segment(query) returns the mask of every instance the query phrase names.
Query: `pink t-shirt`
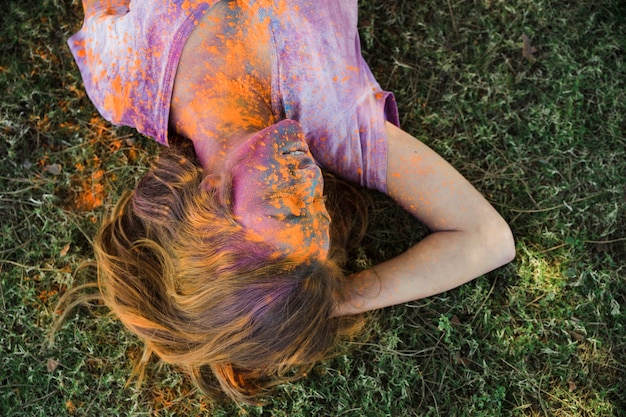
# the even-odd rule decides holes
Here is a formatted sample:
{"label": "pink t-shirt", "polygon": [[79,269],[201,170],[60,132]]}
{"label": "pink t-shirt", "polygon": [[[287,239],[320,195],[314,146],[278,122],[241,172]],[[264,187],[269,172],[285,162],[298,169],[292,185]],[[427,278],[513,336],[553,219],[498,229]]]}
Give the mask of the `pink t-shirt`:
{"label": "pink t-shirt", "polygon": [[[361,55],[357,26],[357,0],[250,0],[262,16],[267,18],[272,44],[272,106],[276,116],[297,121],[301,124],[311,151],[319,164],[345,178],[371,188],[386,192],[387,143],[384,124],[385,120],[398,124],[397,108],[392,94],[381,89]],[[88,95],[104,118],[115,124],[131,126],[162,144],[167,144],[170,103],[175,73],[185,41],[203,15],[217,0],[102,0],[100,8],[85,17],[83,27],[68,42],[82,75]]]}

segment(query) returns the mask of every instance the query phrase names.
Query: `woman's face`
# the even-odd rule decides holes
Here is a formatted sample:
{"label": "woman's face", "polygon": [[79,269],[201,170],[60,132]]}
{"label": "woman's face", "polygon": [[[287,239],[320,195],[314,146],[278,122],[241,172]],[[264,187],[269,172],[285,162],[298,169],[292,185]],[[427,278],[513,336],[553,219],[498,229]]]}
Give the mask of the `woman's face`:
{"label": "woman's face", "polygon": [[300,126],[296,121],[284,120],[252,136],[236,149],[226,162],[232,176],[233,186],[233,211],[238,221],[250,232],[252,237],[269,243],[278,249],[277,256],[286,255],[297,255],[303,261],[314,258],[323,259],[327,257],[329,246],[329,228],[330,218],[323,201],[323,181],[321,172],[309,150]]}

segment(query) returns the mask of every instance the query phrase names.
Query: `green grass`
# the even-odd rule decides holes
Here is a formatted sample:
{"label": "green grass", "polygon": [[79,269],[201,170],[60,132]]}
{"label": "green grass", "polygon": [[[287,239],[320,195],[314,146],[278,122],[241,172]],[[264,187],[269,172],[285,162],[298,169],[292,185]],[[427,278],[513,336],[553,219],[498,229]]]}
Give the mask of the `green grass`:
{"label": "green grass", "polygon": [[[373,316],[367,336],[335,359],[319,365],[302,381],[279,388],[269,406],[243,409],[211,403],[170,367],[150,366],[147,382],[140,388],[125,385],[141,345],[98,305],[79,308],[58,332],[54,349],[45,347],[45,338],[55,316],[54,305],[66,288],[95,279],[91,241],[98,223],[124,190],[134,185],[158,151],[158,146],[128,129],[114,128],[102,120],[88,101],[64,40],[80,26],[82,14],[77,0],[21,0],[0,4],[0,191],[0,416],[201,415],[226,416],[626,416],[626,68],[626,6],[623,1],[478,0],[471,2],[362,1],[360,11],[363,52],[383,87],[396,92],[404,128],[436,149],[474,183],[510,223],[517,240],[517,259],[511,264],[449,293],[383,310]],[[350,267],[357,268],[398,254],[423,236],[423,228],[384,198],[375,194],[369,232]],[[524,57],[522,35],[526,35],[535,51]]]}

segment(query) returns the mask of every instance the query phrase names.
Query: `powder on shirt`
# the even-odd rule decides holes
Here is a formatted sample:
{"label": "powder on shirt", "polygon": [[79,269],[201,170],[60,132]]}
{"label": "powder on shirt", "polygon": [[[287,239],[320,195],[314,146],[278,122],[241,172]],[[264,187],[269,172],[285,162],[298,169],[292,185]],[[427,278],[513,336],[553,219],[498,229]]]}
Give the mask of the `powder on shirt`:
{"label": "powder on shirt", "polygon": [[[259,12],[265,14],[273,43],[272,84],[272,107],[277,116],[298,121],[302,125],[308,145],[319,164],[345,178],[371,188],[386,192],[387,142],[384,124],[386,120],[398,125],[397,108],[392,94],[381,89],[361,55],[357,24],[357,0],[250,0]],[[217,0],[104,1],[86,17],[83,26],[68,42],[82,75],[88,95],[102,116],[113,124],[131,126],[167,146],[170,103],[176,69],[186,39],[202,17]]]}

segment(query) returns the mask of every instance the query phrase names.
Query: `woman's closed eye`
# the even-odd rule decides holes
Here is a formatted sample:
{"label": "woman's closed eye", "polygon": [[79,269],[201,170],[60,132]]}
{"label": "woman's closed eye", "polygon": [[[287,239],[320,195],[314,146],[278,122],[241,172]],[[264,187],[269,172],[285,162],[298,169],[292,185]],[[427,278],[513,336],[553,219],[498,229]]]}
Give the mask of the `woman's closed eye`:
{"label": "woman's closed eye", "polygon": [[319,206],[319,204],[325,204],[326,200],[326,196],[322,195],[322,196],[315,197],[312,199],[305,197],[304,198],[296,194],[281,192],[277,192],[263,198],[264,201],[275,204],[277,203],[287,203],[287,205],[295,204],[300,207],[310,204],[314,206]]}
{"label": "woman's closed eye", "polygon": [[316,213],[322,209],[326,209],[324,205],[326,200],[325,196],[321,196],[313,198],[302,198],[296,194],[282,193],[274,193],[264,199],[267,202],[276,210],[269,216],[278,220],[295,221],[315,212]]}
{"label": "woman's closed eye", "polygon": [[293,194],[282,192],[274,192],[264,197],[264,201],[270,202],[274,202],[278,200],[282,200],[288,198],[293,198]]}

